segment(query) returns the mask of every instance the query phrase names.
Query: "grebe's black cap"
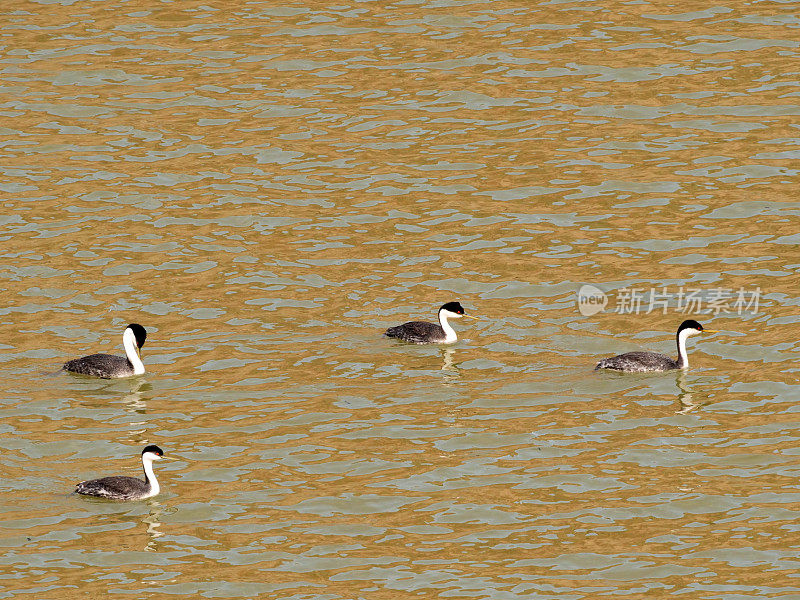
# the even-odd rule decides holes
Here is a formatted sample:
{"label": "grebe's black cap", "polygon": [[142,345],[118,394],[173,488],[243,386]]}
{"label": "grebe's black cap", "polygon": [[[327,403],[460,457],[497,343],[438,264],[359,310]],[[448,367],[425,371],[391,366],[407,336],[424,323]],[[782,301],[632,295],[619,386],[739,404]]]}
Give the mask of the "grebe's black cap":
{"label": "grebe's black cap", "polygon": [[700,323],[695,320],[690,319],[685,321],[678,327],[678,333],[686,329],[694,329],[699,331],[703,331],[703,327]]}
{"label": "grebe's black cap", "polygon": [[127,325],[127,329],[131,329],[134,334],[138,348],[142,348],[145,342],[147,335],[145,328],[138,324],[135,323]]}
{"label": "grebe's black cap", "polygon": [[463,308],[459,302],[449,302],[441,306],[440,310],[446,310],[453,313],[461,315],[466,314]]}

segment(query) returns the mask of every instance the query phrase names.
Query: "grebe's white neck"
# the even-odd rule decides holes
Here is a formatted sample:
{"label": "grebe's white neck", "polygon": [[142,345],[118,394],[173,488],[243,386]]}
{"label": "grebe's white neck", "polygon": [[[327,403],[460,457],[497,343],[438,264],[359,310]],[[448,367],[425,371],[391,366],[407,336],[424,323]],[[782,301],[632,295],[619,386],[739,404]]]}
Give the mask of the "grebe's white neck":
{"label": "grebe's white neck", "polygon": [[142,462],[146,481],[151,485],[150,489],[149,496],[154,496],[160,494],[160,487],[153,469],[153,461],[161,459],[156,455],[149,453],[142,454]]}
{"label": "grebe's white neck", "polygon": [[128,328],[127,327],[123,335],[123,344],[127,359],[128,359],[133,366],[134,374],[139,375],[145,373],[145,367],[140,357],[136,338],[132,329]]}
{"label": "grebe's white neck", "polygon": [[444,309],[440,309],[438,315],[440,325],[444,331],[445,335],[444,343],[453,343],[457,341],[457,335],[455,331],[449,323],[447,318],[461,318],[462,315]]}
{"label": "grebe's white neck", "polygon": [[688,355],[686,349],[686,342],[689,337],[702,333],[699,330],[691,328],[682,329],[677,335],[678,359],[678,368],[685,369],[689,367]]}

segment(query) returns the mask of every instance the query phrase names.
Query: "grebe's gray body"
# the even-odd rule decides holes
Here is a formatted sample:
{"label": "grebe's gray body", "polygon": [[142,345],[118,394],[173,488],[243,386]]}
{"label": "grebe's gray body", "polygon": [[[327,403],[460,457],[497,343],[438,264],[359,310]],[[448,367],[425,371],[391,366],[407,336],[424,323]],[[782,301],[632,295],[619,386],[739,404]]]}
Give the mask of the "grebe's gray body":
{"label": "grebe's gray body", "polygon": [[644,351],[635,351],[604,359],[597,363],[595,370],[606,369],[628,372],[659,372],[678,369],[685,369],[689,367],[688,355],[686,349],[686,340],[690,337],[705,332],[714,332],[715,330],[704,329],[696,320],[686,320],[680,326],[676,334],[676,340],[678,351],[678,358],[674,359],[664,354]]}
{"label": "grebe's gray body", "polygon": [[406,342],[417,344],[440,343],[449,344],[457,341],[457,334],[447,320],[465,317],[473,319],[477,318],[465,314],[463,307],[457,302],[450,302],[441,306],[438,312],[439,325],[430,322],[416,321],[409,322],[387,329],[385,333],[387,337],[399,339]]}
{"label": "grebe's gray body", "polygon": [[152,462],[164,458],[163,452],[157,445],[147,445],[142,452],[142,462],[145,476],[144,480],[133,477],[123,476],[112,476],[81,482],[76,485],[75,492],[79,494],[104,498],[129,501],[145,499],[157,495],[160,491],[160,487],[153,470]]}
{"label": "grebe's gray body", "polygon": [[125,357],[114,355],[98,353],[71,360],[64,364],[63,369],[70,372],[91,376],[105,378],[117,378],[143,374],[146,370],[140,356],[140,350],[144,345],[147,334],[145,328],[138,324],[131,324],[126,327],[123,336],[123,345],[126,353]]}

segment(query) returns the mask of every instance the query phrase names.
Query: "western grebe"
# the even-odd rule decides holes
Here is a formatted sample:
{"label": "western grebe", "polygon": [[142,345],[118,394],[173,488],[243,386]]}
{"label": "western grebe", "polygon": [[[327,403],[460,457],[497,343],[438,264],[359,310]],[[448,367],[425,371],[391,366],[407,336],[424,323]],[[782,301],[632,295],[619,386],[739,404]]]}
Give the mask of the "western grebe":
{"label": "western grebe", "polygon": [[696,320],[685,320],[678,329],[676,336],[678,355],[677,361],[663,354],[653,352],[641,351],[630,352],[601,360],[594,369],[609,369],[628,372],[654,372],[688,368],[689,364],[686,348],[686,340],[691,336],[705,332],[716,332],[716,330],[706,330]]}
{"label": "western grebe", "polygon": [[63,369],[67,371],[92,376],[104,378],[117,378],[143,374],[146,370],[140,356],[140,350],[145,342],[147,334],[145,328],[138,324],[129,324],[125,330],[123,336],[123,341],[126,357],[99,353],[68,361],[64,364]]}
{"label": "western grebe", "polygon": [[408,342],[417,344],[434,343],[454,343],[457,339],[456,332],[448,322],[449,318],[460,318],[465,317],[473,319],[478,319],[465,314],[463,307],[457,302],[450,302],[441,306],[438,312],[439,325],[427,322],[417,321],[408,322],[388,329],[384,332],[387,337],[399,339]]}
{"label": "western grebe", "polygon": [[133,477],[123,476],[110,476],[78,483],[75,490],[77,494],[120,500],[141,500],[157,495],[160,491],[160,487],[153,471],[152,462],[164,458],[163,452],[157,445],[148,445],[143,449],[141,457],[145,476],[144,480]]}

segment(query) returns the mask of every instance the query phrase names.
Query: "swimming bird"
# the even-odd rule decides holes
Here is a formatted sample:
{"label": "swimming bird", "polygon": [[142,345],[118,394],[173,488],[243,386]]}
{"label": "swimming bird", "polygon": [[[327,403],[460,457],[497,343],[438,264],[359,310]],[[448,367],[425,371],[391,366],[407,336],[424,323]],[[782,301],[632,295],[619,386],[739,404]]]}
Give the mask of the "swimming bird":
{"label": "swimming bird", "polygon": [[595,370],[606,369],[628,372],[656,372],[688,368],[689,364],[686,348],[686,340],[691,336],[703,333],[717,332],[714,330],[705,329],[696,320],[685,320],[679,327],[676,334],[676,339],[678,351],[678,356],[677,360],[663,354],[645,351],[635,351],[604,359],[597,363]]}
{"label": "swimming bird", "polygon": [[127,326],[123,335],[123,341],[126,357],[99,353],[68,361],[64,364],[63,369],[70,372],[102,378],[117,378],[143,374],[146,370],[141,359],[140,350],[144,345],[147,334],[144,327],[135,323]]}
{"label": "swimming bird", "polygon": [[145,499],[159,494],[160,487],[153,471],[152,462],[164,458],[163,452],[157,445],[148,445],[143,449],[141,458],[145,476],[144,480],[127,476],[110,476],[78,483],[75,490],[77,494],[127,501]]}
{"label": "swimming bird", "polygon": [[385,336],[416,344],[435,343],[444,343],[449,344],[457,341],[457,334],[447,320],[451,318],[455,319],[465,317],[477,320],[477,317],[466,315],[463,308],[459,302],[448,302],[440,307],[438,314],[439,325],[430,322],[414,321],[386,329]]}

